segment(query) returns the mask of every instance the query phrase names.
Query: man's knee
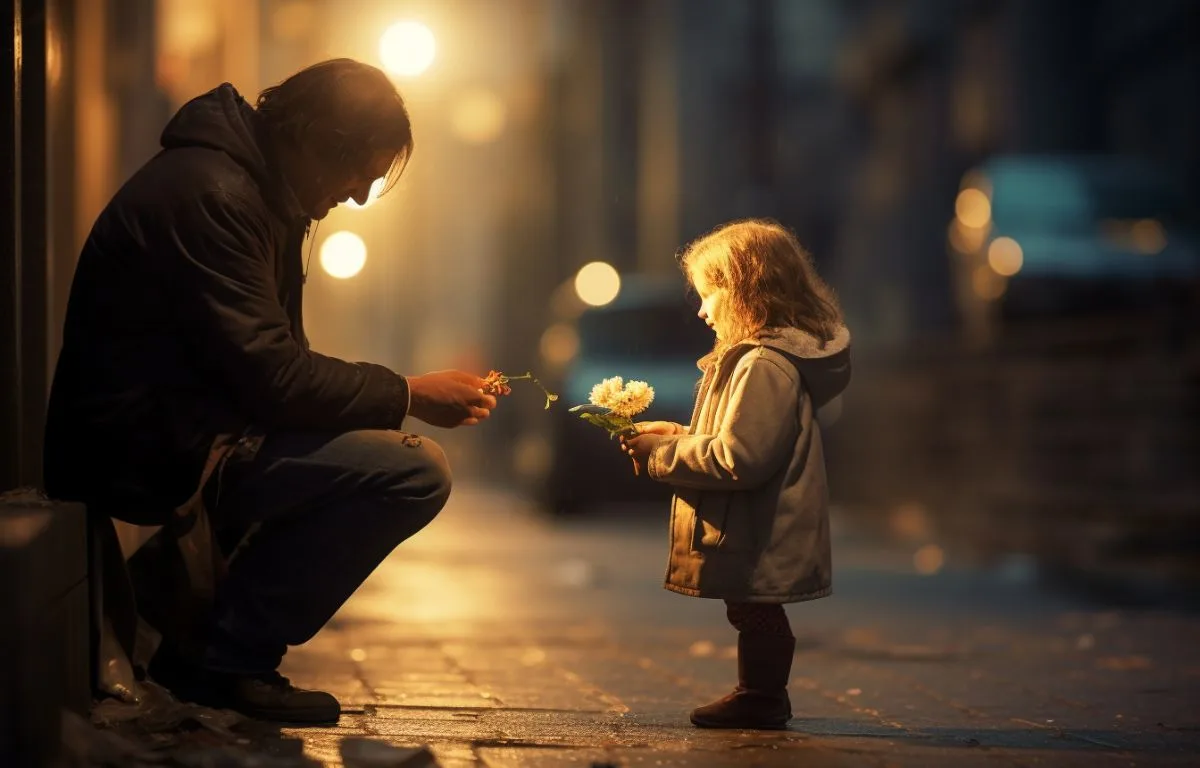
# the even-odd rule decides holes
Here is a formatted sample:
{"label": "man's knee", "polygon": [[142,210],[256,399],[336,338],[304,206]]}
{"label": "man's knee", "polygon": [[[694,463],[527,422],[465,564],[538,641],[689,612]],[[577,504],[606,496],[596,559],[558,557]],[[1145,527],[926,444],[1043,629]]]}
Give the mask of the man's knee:
{"label": "man's knee", "polygon": [[417,502],[433,516],[445,505],[451,491],[452,477],[448,460],[444,451],[439,444],[427,437],[396,431],[385,433],[393,457],[390,490],[408,503]]}

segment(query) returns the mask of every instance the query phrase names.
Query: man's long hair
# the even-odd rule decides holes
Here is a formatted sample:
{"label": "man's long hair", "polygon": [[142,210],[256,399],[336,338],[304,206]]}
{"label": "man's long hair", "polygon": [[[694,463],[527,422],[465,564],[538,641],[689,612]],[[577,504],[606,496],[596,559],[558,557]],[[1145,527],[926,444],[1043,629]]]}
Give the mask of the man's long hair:
{"label": "man's long hair", "polygon": [[411,123],[404,101],[388,77],[376,67],[346,58],[338,58],[315,64],[262,91],[257,100],[256,108],[274,138],[309,148],[326,164],[346,171],[362,171],[380,153],[389,152],[395,157],[385,177],[384,191],[391,188],[403,173],[414,147]]}

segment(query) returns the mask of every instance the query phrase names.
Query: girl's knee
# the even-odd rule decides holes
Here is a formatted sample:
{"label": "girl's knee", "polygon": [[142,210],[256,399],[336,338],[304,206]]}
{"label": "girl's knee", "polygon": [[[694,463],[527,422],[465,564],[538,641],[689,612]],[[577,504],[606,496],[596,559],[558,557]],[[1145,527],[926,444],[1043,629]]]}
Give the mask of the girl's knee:
{"label": "girl's knee", "polygon": [[790,625],[783,605],[772,603],[751,603],[726,601],[727,617],[730,624],[741,633],[766,634],[785,636],[792,636]]}

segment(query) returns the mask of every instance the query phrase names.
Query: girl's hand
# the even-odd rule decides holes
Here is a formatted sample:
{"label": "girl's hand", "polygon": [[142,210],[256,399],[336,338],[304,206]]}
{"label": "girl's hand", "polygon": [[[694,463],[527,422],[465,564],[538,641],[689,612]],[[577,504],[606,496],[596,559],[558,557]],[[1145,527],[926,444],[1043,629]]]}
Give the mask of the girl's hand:
{"label": "girl's hand", "polygon": [[652,451],[662,440],[662,436],[658,434],[645,433],[632,437],[620,437],[621,450],[632,458],[637,466],[646,464]]}
{"label": "girl's hand", "polygon": [[676,425],[668,421],[647,421],[645,422],[639,422],[634,425],[640,435],[658,435],[667,436],[676,434]]}

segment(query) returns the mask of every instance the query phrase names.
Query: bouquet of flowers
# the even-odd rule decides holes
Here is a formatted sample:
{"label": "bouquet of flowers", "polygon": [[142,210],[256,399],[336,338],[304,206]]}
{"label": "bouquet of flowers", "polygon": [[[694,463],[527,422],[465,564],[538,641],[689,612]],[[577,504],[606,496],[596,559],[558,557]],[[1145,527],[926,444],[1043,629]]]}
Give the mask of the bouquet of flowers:
{"label": "bouquet of flowers", "polygon": [[620,376],[606,379],[593,387],[589,397],[590,404],[580,405],[570,408],[569,412],[578,413],[581,419],[606,430],[611,438],[623,435],[637,435],[632,417],[642,412],[652,403],[654,396],[654,389],[644,381],[630,381],[626,384]]}
{"label": "bouquet of flowers", "polygon": [[[605,379],[593,387],[589,397],[590,404],[577,405],[568,410],[572,413],[577,413],[582,420],[608,431],[610,439],[619,436],[632,436],[638,434],[632,418],[649,407],[654,397],[654,389],[644,381],[630,381],[626,384],[620,376]],[[631,457],[635,474],[639,473],[638,461]]]}
{"label": "bouquet of flowers", "polygon": [[543,391],[545,398],[545,404],[544,409],[549,409],[551,403],[558,399],[558,395],[549,392],[530,372],[517,376],[508,376],[499,371],[491,370],[484,381],[483,389],[485,393],[497,396],[507,395],[511,393],[510,382],[520,380],[529,380],[539,387]]}

